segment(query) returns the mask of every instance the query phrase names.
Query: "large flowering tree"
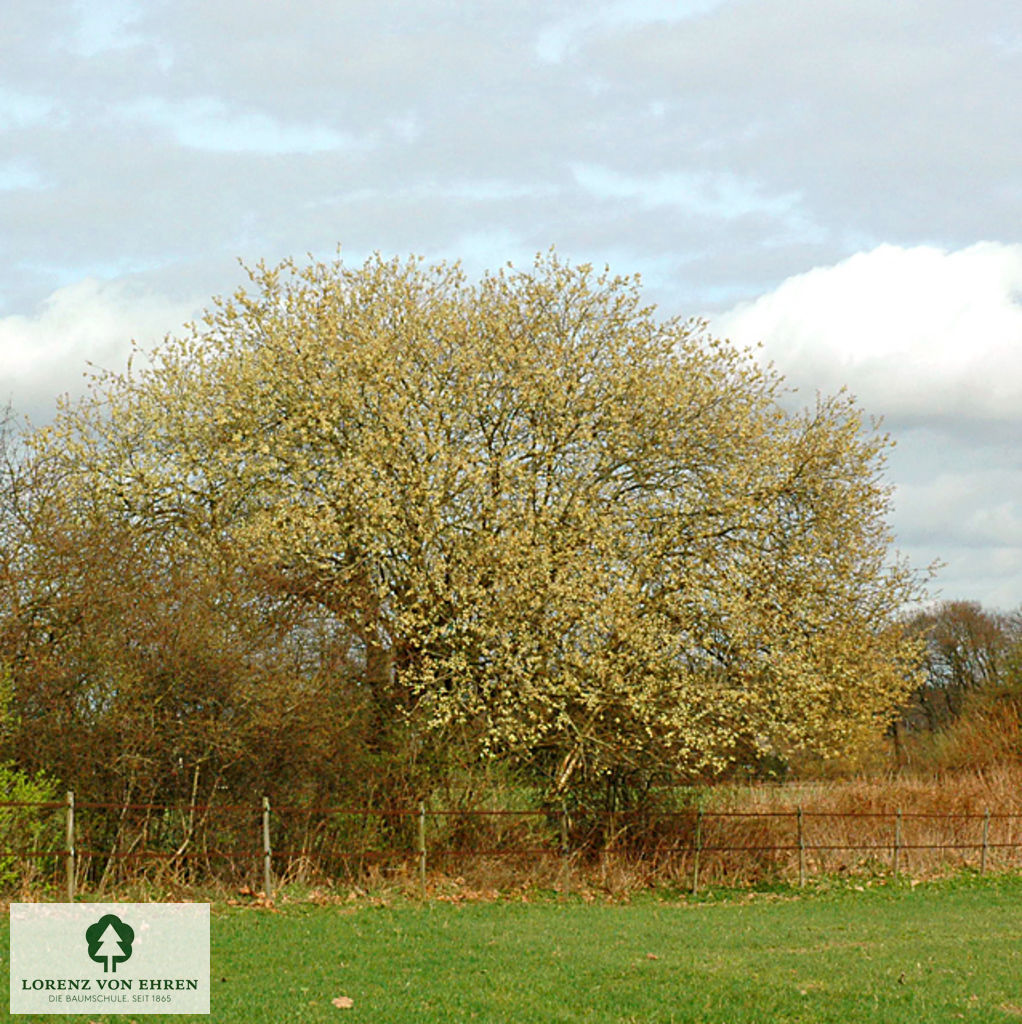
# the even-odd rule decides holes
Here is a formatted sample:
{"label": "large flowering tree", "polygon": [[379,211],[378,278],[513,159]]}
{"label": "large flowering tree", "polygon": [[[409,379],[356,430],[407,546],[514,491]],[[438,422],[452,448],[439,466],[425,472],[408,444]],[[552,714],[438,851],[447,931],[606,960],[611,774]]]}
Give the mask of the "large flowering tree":
{"label": "large flowering tree", "polygon": [[912,687],[917,651],[896,626],[897,614],[917,593],[918,576],[889,556],[889,490],[881,476],[888,440],[867,425],[848,395],[824,398],[798,413],[786,411],[781,376],[693,323],[658,319],[633,281],[566,264],[550,253],[526,271],[504,270],[470,283],[458,266],[374,259],[357,268],[338,262],[254,268],[250,288],[217,303],[183,338],[167,340],[143,368],[107,376],[33,443],[66,462],[64,500],[86,502],[114,521],[257,581],[261,589],[325,609],[352,639],[351,658],[363,675],[359,693],[387,719],[412,723],[411,735],[466,736],[478,754],[522,759],[542,769],[553,792],[611,770],[706,772],[762,753],[835,750],[888,714]]}

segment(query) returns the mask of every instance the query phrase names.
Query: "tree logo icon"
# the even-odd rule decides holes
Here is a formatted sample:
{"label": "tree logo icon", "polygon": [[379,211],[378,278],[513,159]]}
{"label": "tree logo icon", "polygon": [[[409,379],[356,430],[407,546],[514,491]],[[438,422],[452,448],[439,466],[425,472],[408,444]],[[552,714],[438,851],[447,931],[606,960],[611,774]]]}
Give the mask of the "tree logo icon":
{"label": "tree logo icon", "polygon": [[132,943],[136,934],[132,928],[113,914],[106,914],[85,930],[85,934],[88,945],[88,952],[91,959],[104,965],[104,972],[116,973],[116,965],[129,959],[132,954]]}

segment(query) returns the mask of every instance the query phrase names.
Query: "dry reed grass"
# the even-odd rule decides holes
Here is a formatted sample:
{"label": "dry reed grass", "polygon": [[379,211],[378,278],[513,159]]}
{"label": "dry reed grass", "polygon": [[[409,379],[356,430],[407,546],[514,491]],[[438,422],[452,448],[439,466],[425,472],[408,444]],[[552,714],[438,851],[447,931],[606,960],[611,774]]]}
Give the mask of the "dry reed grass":
{"label": "dry reed grass", "polygon": [[974,866],[994,870],[1017,866],[1022,857],[1022,813],[1022,765],[1009,764],[927,776],[906,773],[884,777],[730,789],[715,792],[707,805],[703,825],[703,845],[729,848],[705,851],[700,869],[702,878],[740,884],[772,878],[791,880],[799,875],[798,808],[802,810],[802,836],[806,874],[894,870],[897,846],[899,870],[919,878]]}
{"label": "dry reed grass", "polygon": [[482,834],[488,833],[487,855],[473,855],[483,835],[466,830],[467,817],[459,830],[460,848],[430,853],[430,878],[461,879],[466,890],[504,892],[524,886],[622,894],[655,885],[689,889],[697,874],[700,885],[744,886],[768,882],[797,882],[801,876],[901,873],[914,878],[932,877],[968,868],[993,871],[1017,868],[1022,862],[1022,765],[1008,764],[929,776],[904,773],[882,777],[763,786],[724,787],[708,791],[700,814],[694,809],[668,811],[630,823],[625,813],[608,817],[601,845],[575,849],[566,859],[550,841],[545,854],[525,853],[510,844],[502,857],[493,853],[503,840],[523,841],[520,819],[517,834],[498,818],[482,818]]}

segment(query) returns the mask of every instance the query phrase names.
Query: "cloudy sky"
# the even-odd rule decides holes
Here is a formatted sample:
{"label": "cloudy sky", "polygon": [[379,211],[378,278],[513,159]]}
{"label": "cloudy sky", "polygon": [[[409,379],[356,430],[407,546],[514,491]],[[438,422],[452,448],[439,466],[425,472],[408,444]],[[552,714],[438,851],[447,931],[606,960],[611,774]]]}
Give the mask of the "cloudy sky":
{"label": "cloudy sky", "polygon": [[461,259],[473,273],[556,246],[564,257],[640,273],[664,315],[706,316],[715,332],[762,348],[806,399],[847,386],[899,441],[889,467],[898,548],[919,566],[942,559],[937,595],[1007,609],[1022,605],[1022,10],[1015,0],[309,0],[0,0],[0,396],[37,422],[50,416],[56,393],[80,390],[87,361],[119,368],[132,338],[151,345],[241,280],[237,261],[342,254],[355,263],[374,251]]}

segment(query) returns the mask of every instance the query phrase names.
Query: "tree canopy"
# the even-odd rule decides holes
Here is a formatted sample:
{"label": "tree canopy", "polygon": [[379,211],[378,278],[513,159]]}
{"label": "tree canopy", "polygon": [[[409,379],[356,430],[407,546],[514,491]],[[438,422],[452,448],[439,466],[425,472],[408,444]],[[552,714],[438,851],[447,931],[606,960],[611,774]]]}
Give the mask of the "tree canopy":
{"label": "tree canopy", "polygon": [[[918,595],[919,576],[889,553],[890,490],[882,477],[888,442],[843,393],[794,412],[781,375],[692,322],[660,318],[643,303],[639,281],[568,264],[550,252],[525,271],[509,267],[470,282],[459,266],[375,257],[354,269],[339,261],[251,268],[249,287],[213,304],[202,320],[123,372],[99,375],[86,399],[65,405],[53,425],[29,437],[30,457],[50,475],[46,515],[73,548],[78,533],[104,549],[111,573],[137,580],[166,623],[179,590],[203,595],[197,607],[180,600],[189,657],[217,644],[220,681],[249,673],[245,701],[255,686],[321,694],[334,678],[344,701],[321,704],[325,715],[370,714],[369,744],[400,727],[401,743],[423,750],[454,738],[477,758],[504,758],[536,770],[553,793],[614,772],[690,777],[797,750],[834,751],[890,714],[917,682],[918,648],[898,625],[898,612]],[[74,677],[94,695],[115,683],[82,671]],[[165,666],[180,687],[209,673]]]}

